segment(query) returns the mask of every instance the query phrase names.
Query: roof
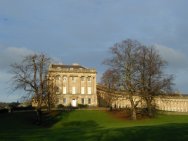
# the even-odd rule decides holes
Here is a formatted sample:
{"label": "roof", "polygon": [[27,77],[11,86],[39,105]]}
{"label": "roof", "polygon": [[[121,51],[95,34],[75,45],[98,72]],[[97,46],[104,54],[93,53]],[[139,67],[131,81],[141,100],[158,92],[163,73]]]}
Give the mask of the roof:
{"label": "roof", "polygon": [[84,69],[88,69],[78,64],[67,65],[61,64],[53,64],[52,63],[51,68],[66,68],[71,69],[69,68],[77,69],[81,69],[79,68]]}
{"label": "roof", "polygon": [[77,73],[97,73],[96,70],[97,69],[91,68],[87,68],[82,66],[78,64],[67,65],[61,64],[51,64],[49,67],[49,72],[60,72],[58,71],[62,72],[66,72],[65,73],[69,72],[74,73],[72,72]]}

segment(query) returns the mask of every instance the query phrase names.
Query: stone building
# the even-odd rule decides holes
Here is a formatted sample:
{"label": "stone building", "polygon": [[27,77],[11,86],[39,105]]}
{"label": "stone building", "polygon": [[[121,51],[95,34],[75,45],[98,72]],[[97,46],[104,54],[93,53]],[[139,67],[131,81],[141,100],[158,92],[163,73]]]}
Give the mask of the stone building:
{"label": "stone building", "polygon": [[[108,91],[108,90],[105,86],[99,85],[97,85],[98,103],[99,106],[111,106],[111,107],[116,109],[123,108],[127,108],[131,107],[131,104],[129,99],[129,95],[124,93],[125,92],[117,91]],[[158,110],[162,111],[177,112],[188,112],[188,95],[174,94],[170,95],[163,95],[155,96],[152,104],[154,104]],[[146,106],[146,104],[144,100],[138,95],[133,97],[135,103],[138,102],[137,108],[145,108]]]}
{"label": "stone building", "polygon": [[[153,104],[156,105],[156,109],[163,111],[180,112],[188,112],[188,96],[156,96],[154,99]],[[117,98],[113,101],[111,106],[114,108],[126,108],[131,106],[131,104],[129,100],[125,97],[121,97]],[[139,103],[137,107],[146,107],[145,102],[141,101],[141,103]],[[140,97],[136,96],[133,98],[138,101],[140,100]]]}
{"label": "stone building", "polygon": [[55,91],[54,92],[56,96],[57,101],[56,104],[57,105],[61,104],[65,106],[69,106],[70,105],[74,107],[78,106],[78,104],[80,104],[92,106],[97,106],[97,102],[96,85],[96,71],[97,70],[84,67],[78,64],[68,65],[51,64],[48,71],[48,79],[52,81],[53,82]]}

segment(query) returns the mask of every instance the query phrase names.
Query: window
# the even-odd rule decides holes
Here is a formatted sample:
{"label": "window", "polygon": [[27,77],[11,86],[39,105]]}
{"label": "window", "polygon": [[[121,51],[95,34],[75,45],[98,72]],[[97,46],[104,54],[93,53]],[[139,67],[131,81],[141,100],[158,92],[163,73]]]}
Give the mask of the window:
{"label": "window", "polygon": [[66,87],[63,87],[63,94],[66,94]]}
{"label": "window", "polygon": [[63,104],[66,104],[67,100],[66,102],[66,98],[63,98]]}
{"label": "window", "polygon": [[81,78],[81,81],[84,81],[85,79],[83,75]]}
{"label": "window", "polygon": [[76,94],[76,88],[74,87],[72,87],[72,94]]}
{"label": "window", "polygon": [[81,87],[81,94],[84,94],[85,92],[85,88],[83,87]]}
{"label": "window", "polygon": [[91,94],[91,87],[88,87],[88,94]]}
{"label": "window", "polygon": [[65,75],[63,78],[64,83],[65,82],[67,81],[67,77]]}
{"label": "window", "polygon": [[60,100],[58,99],[57,98],[57,103],[61,104],[60,103]]}
{"label": "window", "polygon": [[76,82],[76,77],[72,77],[72,81],[75,82]]}
{"label": "window", "polygon": [[91,98],[88,98],[88,104],[91,104]]}
{"label": "window", "polygon": [[56,80],[60,80],[60,75],[58,75],[56,76],[55,77]]}
{"label": "window", "polygon": [[91,81],[91,77],[89,77],[86,79],[90,82]]}
{"label": "window", "polygon": [[55,86],[55,91],[57,95],[60,91],[60,88],[57,86]]}
{"label": "window", "polygon": [[81,99],[81,104],[84,104],[84,98]]}

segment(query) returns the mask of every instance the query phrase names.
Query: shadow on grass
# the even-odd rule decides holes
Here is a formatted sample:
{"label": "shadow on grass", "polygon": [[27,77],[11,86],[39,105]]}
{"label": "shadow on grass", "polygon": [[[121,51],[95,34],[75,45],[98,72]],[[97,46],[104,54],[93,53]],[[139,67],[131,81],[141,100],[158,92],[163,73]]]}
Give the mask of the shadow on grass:
{"label": "shadow on grass", "polygon": [[116,129],[112,129],[102,130],[100,134],[101,136],[99,139],[99,140],[104,141],[127,141],[166,141],[184,141],[188,140],[188,124],[176,123],[172,124],[166,124],[154,126],[145,126],[129,127]]}
{"label": "shadow on grass", "polygon": [[49,112],[43,112],[42,117],[42,121],[41,126],[49,128],[53,126],[53,125],[67,117],[68,117],[68,115],[73,111],[53,111]]}
{"label": "shadow on grass", "polygon": [[83,130],[95,128],[99,125],[97,123],[91,120],[87,120],[89,121],[77,121],[67,122],[63,123],[63,127],[66,128],[76,128],[85,129]]}
{"label": "shadow on grass", "polygon": [[35,112],[33,111],[31,112],[20,112],[10,113],[6,113],[0,114],[0,131],[5,130],[14,129],[16,130],[28,128],[30,129],[32,128],[36,128],[36,125],[33,124],[33,122],[36,116],[35,117]]}
{"label": "shadow on grass", "polygon": [[50,140],[56,141],[60,140],[67,141],[83,141],[87,140],[94,141],[160,141],[184,141],[188,140],[188,124],[170,124],[154,126],[133,127],[119,128],[115,128],[107,129],[101,128],[93,121],[82,121],[80,122],[71,122],[66,123],[64,127],[58,129],[58,128],[51,130],[41,131],[32,133],[28,133],[24,135],[17,138],[14,137],[14,140],[41,140],[52,141]]}
{"label": "shadow on grass", "polygon": [[30,134],[31,139],[22,137],[18,139],[25,140],[51,140],[56,141],[60,140],[67,141],[72,141],[74,140],[79,141],[83,141],[87,140],[92,141],[160,141],[184,141],[188,140],[188,124],[169,124],[153,126],[140,126],[134,127],[116,128],[112,128],[108,129],[102,128],[93,121],[81,121],[77,122],[69,122],[65,123],[63,128],[58,128],[51,130],[44,131],[39,133],[35,133],[32,135]]}
{"label": "shadow on grass", "polygon": [[[0,134],[0,140],[29,141],[37,140],[48,141],[60,141],[58,140],[67,141],[83,141],[87,140],[94,141],[160,141],[184,141],[188,140],[188,123],[173,123],[157,125],[147,126],[139,126],[129,127],[117,128],[119,127],[113,128],[108,128],[102,127],[93,120],[77,121],[71,121],[65,120],[65,122],[60,122],[62,125],[57,128],[51,127],[55,124],[60,121],[65,119],[69,116],[70,112],[65,112],[61,113],[61,111],[56,111],[49,114],[44,113],[42,126],[33,126],[32,124],[28,124],[28,121],[23,121],[23,119],[29,117],[35,113],[26,113],[23,115],[20,113],[14,113],[10,117],[10,114],[6,119],[6,114],[2,118],[0,114],[0,124],[4,126],[0,126],[1,131]],[[7,123],[10,123],[9,127],[12,129],[5,128]],[[19,123],[15,123],[17,119]],[[13,119],[15,121],[8,121]]]}

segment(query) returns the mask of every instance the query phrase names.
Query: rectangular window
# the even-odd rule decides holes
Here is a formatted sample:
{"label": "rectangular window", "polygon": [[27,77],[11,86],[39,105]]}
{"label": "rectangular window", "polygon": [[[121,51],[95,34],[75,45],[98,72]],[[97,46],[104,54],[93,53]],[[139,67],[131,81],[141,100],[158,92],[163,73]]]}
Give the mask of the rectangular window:
{"label": "rectangular window", "polygon": [[66,98],[63,98],[63,104],[66,104],[67,100],[66,102]]}
{"label": "rectangular window", "polygon": [[76,82],[76,77],[72,77],[72,82]]}
{"label": "rectangular window", "polygon": [[91,81],[91,77],[89,77],[86,79],[90,82]]}
{"label": "rectangular window", "polygon": [[55,78],[56,80],[60,80],[60,75],[57,75]]}
{"label": "rectangular window", "polygon": [[88,104],[91,104],[91,98],[88,98]]}
{"label": "rectangular window", "polygon": [[60,88],[57,86],[55,86],[55,90],[56,94],[59,94],[60,92]]}
{"label": "rectangular window", "polygon": [[72,87],[72,94],[76,94],[76,87]]}
{"label": "rectangular window", "polygon": [[63,87],[63,94],[66,94],[66,87]]}
{"label": "rectangular window", "polygon": [[88,87],[88,94],[91,94],[91,87]]}
{"label": "rectangular window", "polygon": [[81,87],[81,94],[84,94],[85,92],[85,91],[84,87]]}
{"label": "rectangular window", "polygon": [[81,101],[82,104],[84,104],[84,98],[82,98]]}
{"label": "rectangular window", "polygon": [[63,78],[63,82],[66,82],[67,81],[67,77],[65,75]]}
{"label": "rectangular window", "polygon": [[81,81],[84,81],[84,76],[82,76],[81,79]]}

